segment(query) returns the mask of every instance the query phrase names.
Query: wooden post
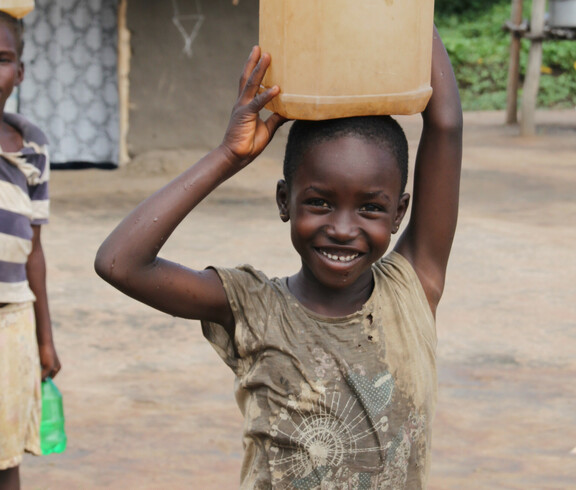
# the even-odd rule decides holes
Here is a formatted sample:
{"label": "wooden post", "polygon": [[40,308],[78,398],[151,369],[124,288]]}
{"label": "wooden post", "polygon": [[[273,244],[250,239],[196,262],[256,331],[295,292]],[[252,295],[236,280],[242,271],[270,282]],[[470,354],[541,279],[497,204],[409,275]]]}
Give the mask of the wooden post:
{"label": "wooden post", "polygon": [[[521,37],[516,31],[511,31],[510,59],[509,66],[507,90],[507,101],[506,124],[514,124],[518,122],[517,112],[518,112],[517,104],[519,84],[519,65],[521,42]],[[513,26],[518,26],[522,23],[523,0],[512,0],[511,13],[511,22]]]}
{"label": "wooden post", "polygon": [[122,166],[128,163],[130,159],[127,146],[127,139],[129,123],[129,83],[130,61],[130,32],[127,27],[126,13],[128,0],[120,0],[118,8],[118,79],[120,136],[119,137],[119,165]]}
{"label": "wooden post", "polygon": [[532,8],[530,34],[531,44],[527,69],[522,98],[521,135],[526,136],[530,136],[535,134],[535,117],[536,103],[539,86],[542,60],[542,46],[544,30],[544,24],[546,0],[533,0]]}

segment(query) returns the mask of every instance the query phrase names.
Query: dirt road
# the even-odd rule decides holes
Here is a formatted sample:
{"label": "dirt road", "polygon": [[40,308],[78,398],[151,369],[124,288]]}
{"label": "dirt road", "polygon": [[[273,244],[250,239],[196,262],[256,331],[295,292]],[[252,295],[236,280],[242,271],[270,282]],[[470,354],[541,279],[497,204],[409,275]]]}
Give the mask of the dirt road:
{"label": "dirt road", "polygon": [[[576,489],[576,112],[539,112],[539,136],[529,139],[519,138],[517,129],[503,126],[501,113],[466,113],[464,169],[460,221],[450,265],[447,287],[438,315],[439,403],[434,435],[430,489]],[[176,151],[142,158],[137,167],[115,171],[54,171],[52,182],[52,223],[42,232],[49,265],[49,289],[57,342],[64,369],[56,381],[64,394],[69,446],[64,454],[39,458],[27,457],[22,468],[24,489],[232,489],[237,487],[241,456],[241,419],[232,395],[233,376],[203,339],[198,324],[166,316],[121,295],[99,279],[91,268],[96,249],[111,229],[136,203],[168,180],[186,162],[193,162],[201,152]],[[299,266],[289,241],[288,228],[278,219],[273,197],[276,179],[280,177],[280,158],[284,132],[261,159],[214,194],[178,229],[162,255],[190,265],[251,263],[271,274],[286,275]],[[414,153],[419,131],[419,118],[402,118]]]}

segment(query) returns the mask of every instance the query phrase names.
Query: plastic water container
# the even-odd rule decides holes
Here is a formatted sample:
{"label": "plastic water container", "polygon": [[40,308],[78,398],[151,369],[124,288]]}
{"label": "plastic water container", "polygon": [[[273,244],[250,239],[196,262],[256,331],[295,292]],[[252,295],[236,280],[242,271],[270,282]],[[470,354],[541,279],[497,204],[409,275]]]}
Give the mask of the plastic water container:
{"label": "plastic water container", "polygon": [[260,45],[263,51],[271,54],[272,61],[263,83],[265,89],[277,84],[282,92],[266,107],[289,118],[314,120],[363,115],[382,115],[413,114],[424,110],[432,92],[430,84],[434,9],[434,0],[260,0]]}
{"label": "plastic water container", "polygon": [[553,27],[576,28],[576,0],[549,0],[549,25]]}
{"label": "plastic water container", "polygon": [[22,18],[33,10],[35,5],[33,0],[0,0],[0,11],[7,13],[13,17],[18,18]]}
{"label": "plastic water container", "polygon": [[53,382],[51,378],[47,378],[42,384],[42,415],[40,429],[40,438],[42,454],[61,453],[66,449],[67,441],[64,424],[65,424],[62,396],[59,390]]}

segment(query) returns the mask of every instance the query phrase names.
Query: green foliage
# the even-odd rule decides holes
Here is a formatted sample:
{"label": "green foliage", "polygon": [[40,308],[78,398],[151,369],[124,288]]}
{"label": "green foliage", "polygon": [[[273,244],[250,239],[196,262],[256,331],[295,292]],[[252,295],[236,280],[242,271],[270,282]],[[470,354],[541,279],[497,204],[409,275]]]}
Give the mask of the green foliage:
{"label": "green foliage", "polygon": [[441,15],[466,15],[468,16],[481,11],[499,2],[501,0],[435,0],[435,11]]}
{"label": "green foliage", "polygon": [[[506,108],[506,90],[510,52],[510,34],[501,28],[510,16],[511,0],[468,0],[464,1],[436,0],[436,22],[452,61],[461,92],[462,103],[465,110],[479,110],[502,109]],[[576,41],[556,41],[548,40],[543,43],[543,59],[538,102],[539,107],[558,108],[576,108]],[[526,40],[522,40],[521,57],[521,84],[525,73],[530,43]],[[527,19],[530,14],[530,2],[525,2],[524,15]]]}

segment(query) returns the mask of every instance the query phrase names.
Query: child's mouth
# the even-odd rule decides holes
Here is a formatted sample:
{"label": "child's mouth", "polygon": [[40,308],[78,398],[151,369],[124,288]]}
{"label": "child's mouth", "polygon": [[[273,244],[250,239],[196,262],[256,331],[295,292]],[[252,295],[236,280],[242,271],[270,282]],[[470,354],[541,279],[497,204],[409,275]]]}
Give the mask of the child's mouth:
{"label": "child's mouth", "polygon": [[351,254],[349,253],[345,255],[343,254],[338,255],[333,253],[330,253],[324,250],[319,250],[320,253],[324,256],[333,261],[344,263],[350,262],[352,261],[360,255],[359,253],[353,253]]}

